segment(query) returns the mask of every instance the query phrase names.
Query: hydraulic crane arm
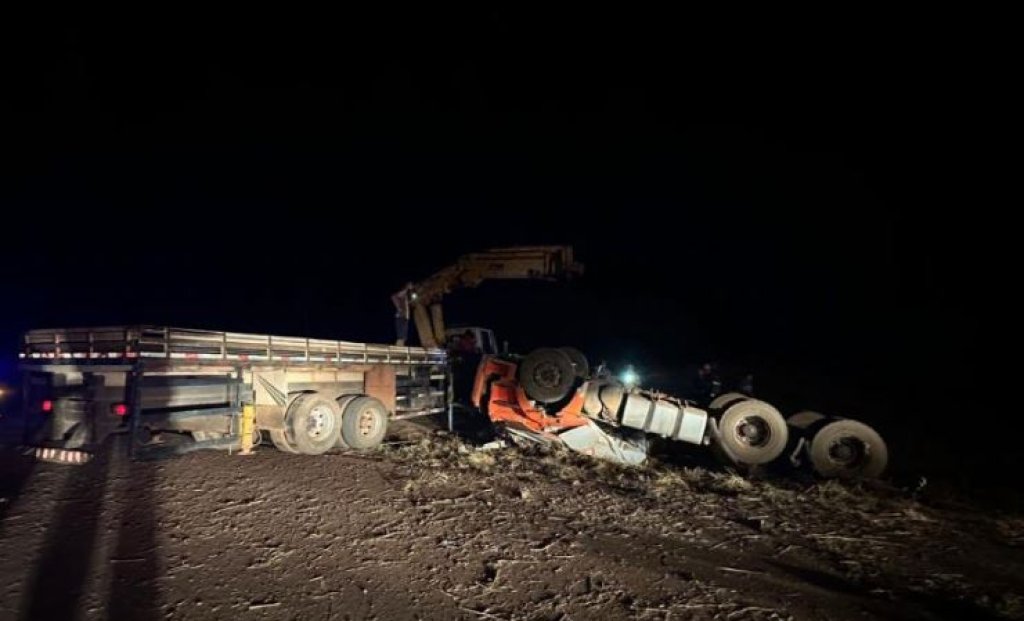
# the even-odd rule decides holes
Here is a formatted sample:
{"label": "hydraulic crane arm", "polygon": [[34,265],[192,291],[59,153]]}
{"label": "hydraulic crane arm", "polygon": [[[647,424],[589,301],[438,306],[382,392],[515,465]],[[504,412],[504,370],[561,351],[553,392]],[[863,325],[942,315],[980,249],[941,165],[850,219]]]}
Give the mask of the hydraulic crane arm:
{"label": "hydraulic crane arm", "polygon": [[[475,287],[486,280],[503,279],[529,279],[552,280],[571,277],[582,273],[584,267],[573,260],[573,250],[571,246],[531,246],[496,249],[464,255],[453,264],[442,269],[419,283],[410,283],[392,296],[399,318],[403,320],[402,325],[407,326],[411,315],[415,322],[421,345],[430,348],[438,347],[445,342],[445,329],[441,304],[444,295],[455,289]],[[403,345],[407,336],[399,329],[398,343]]]}

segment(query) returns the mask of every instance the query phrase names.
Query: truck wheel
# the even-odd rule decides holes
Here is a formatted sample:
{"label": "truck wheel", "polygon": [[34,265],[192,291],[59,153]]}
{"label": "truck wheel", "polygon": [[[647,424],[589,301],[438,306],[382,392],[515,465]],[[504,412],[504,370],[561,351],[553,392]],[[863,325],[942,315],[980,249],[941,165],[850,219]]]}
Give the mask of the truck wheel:
{"label": "truck wheel", "polygon": [[388,420],[388,413],[386,408],[378,399],[367,396],[360,396],[350,401],[344,411],[341,428],[341,436],[346,445],[355,449],[366,449],[376,447],[382,442],[387,430]]}
{"label": "truck wheel", "polygon": [[583,379],[589,376],[590,371],[589,362],[585,355],[578,349],[571,347],[562,347],[558,349],[567,356],[573,364],[577,377]]}
{"label": "truck wheel", "polygon": [[569,393],[576,379],[576,372],[573,364],[568,355],[557,349],[545,348],[535,350],[526,356],[518,368],[519,381],[526,394],[532,399],[544,403],[550,403],[558,401],[566,397]]}
{"label": "truck wheel", "polygon": [[860,478],[877,478],[885,469],[888,459],[887,447],[878,433],[867,425],[855,420],[841,419],[829,423],[820,428],[810,442],[809,455],[814,470],[823,477]]}
{"label": "truck wheel", "polygon": [[720,410],[733,403],[741,400],[745,400],[751,398],[744,394],[737,392],[727,392],[715,397],[708,406],[708,410]]}
{"label": "truck wheel", "polygon": [[336,401],[311,392],[311,394],[303,394],[293,401],[286,415],[286,423],[288,427],[288,439],[292,442],[299,453],[310,455],[319,455],[334,447],[337,443],[341,427],[342,413]]}
{"label": "truck wheel", "polygon": [[296,454],[300,451],[290,442],[284,430],[276,430],[270,429],[268,433],[275,448],[282,452]]}
{"label": "truck wheel", "polygon": [[[339,408],[342,413],[342,424],[344,424],[344,413],[347,407],[352,401],[361,395],[355,394],[351,394],[349,395],[343,395],[337,399],[337,401]],[[335,448],[343,449],[347,449],[351,447],[345,442],[344,435],[344,428],[340,434]]]}
{"label": "truck wheel", "polygon": [[766,464],[776,459],[785,449],[788,439],[788,430],[785,420],[774,407],[763,401],[752,399],[746,399],[734,403],[726,409],[719,420],[721,441],[740,464],[751,465]]}
{"label": "truck wheel", "polygon": [[825,419],[825,415],[812,411],[802,411],[790,416],[787,420],[787,424],[791,427],[803,431],[805,431],[819,421]]}

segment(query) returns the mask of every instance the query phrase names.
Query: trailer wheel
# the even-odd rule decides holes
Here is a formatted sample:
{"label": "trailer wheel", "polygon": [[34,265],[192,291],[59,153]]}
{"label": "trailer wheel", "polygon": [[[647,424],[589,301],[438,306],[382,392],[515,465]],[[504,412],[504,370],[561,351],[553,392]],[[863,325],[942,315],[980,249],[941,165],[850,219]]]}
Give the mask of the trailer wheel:
{"label": "trailer wheel", "polygon": [[[355,394],[351,394],[349,395],[343,395],[337,399],[337,401],[339,408],[342,413],[342,424],[344,424],[344,413],[347,407],[352,401],[361,395]],[[342,433],[339,433],[338,442],[337,440],[336,448],[343,449],[347,449],[351,447],[345,442],[344,435],[344,429],[342,429]]]}
{"label": "trailer wheel", "polygon": [[334,447],[337,443],[341,427],[342,413],[336,401],[314,393],[301,395],[293,401],[286,415],[286,423],[288,427],[288,439],[292,442],[299,453],[310,455],[319,455]]}
{"label": "trailer wheel", "polygon": [[741,465],[757,465],[769,463],[777,458],[785,449],[788,439],[788,430],[785,420],[774,407],[763,401],[752,399],[747,399],[733,403],[725,410],[719,421],[721,441]]}
{"label": "trailer wheel", "polygon": [[279,430],[269,429],[268,433],[273,444],[279,451],[287,453],[298,454],[299,450],[295,446],[287,437],[285,430]]}
{"label": "trailer wheel", "polygon": [[813,411],[802,411],[790,416],[787,420],[787,424],[793,428],[805,431],[818,422],[826,418],[824,415]]}
{"label": "trailer wheel", "polygon": [[736,392],[727,392],[715,397],[708,406],[708,410],[720,410],[737,401],[749,399],[750,397],[742,393]]}
{"label": "trailer wheel", "polygon": [[571,347],[562,347],[558,349],[569,358],[574,367],[575,371],[577,377],[583,379],[589,376],[590,371],[589,362],[585,355],[578,349]]}
{"label": "trailer wheel", "polygon": [[367,396],[360,396],[350,401],[344,411],[341,428],[341,436],[345,444],[354,449],[366,449],[376,447],[382,442],[387,430],[388,420],[388,413],[386,407],[378,399]]}
{"label": "trailer wheel", "polygon": [[519,381],[526,394],[532,399],[544,403],[550,403],[558,401],[566,397],[569,393],[576,378],[576,371],[572,362],[567,354],[557,349],[547,348],[542,348],[535,350],[526,356],[518,368]]}
{"label": "trailer wheel", "polygon": [[867,425],[855,420],[841,419],[822,426],[810,441],[809,455],[814,470],[823,477],[858,478],[878,478],[886,468],[888,458],[887,447],[878,433]]}

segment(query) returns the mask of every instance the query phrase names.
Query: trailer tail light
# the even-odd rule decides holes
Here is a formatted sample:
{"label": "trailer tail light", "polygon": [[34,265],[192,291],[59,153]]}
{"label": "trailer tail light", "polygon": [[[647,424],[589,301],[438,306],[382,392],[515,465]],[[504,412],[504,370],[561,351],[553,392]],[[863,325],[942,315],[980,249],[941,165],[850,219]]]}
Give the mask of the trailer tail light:
{"label": "trailer tail light", "polygon": [[128,408],[126,404],[122,403],[116,403],[111,406],[111,413],[117,416],[122,417],[126,416],[128,412]]}
{"label": "trailer tail light", "polygon": [[45,413],[52,412],[53,408],[53,401],[48,399],[41,402],[41,411]]}

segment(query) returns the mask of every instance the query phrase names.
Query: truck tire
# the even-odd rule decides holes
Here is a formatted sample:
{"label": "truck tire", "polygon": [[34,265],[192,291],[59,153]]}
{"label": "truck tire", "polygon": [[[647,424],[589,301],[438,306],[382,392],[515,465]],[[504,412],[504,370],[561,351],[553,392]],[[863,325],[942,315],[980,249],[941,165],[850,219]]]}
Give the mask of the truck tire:
{"label": "truck tire", "polygon": [[825,419],[824,415],[817,412],[808,410],[799,412],[791,416],[787,420],[787,424],[791,427],[802,431],[806,431],[812,426],[820,421]]}
{"label": "truck tire", "polygon": [[539,348],[528,354],[518,368],[519,382],[528,397],[542,403],[551,403],[559,401],[568,396],[577,377],[575,367],[567,354],[557,349],[549,348]]}
{"label": "truck tire", "polygon": [[[344,413],[349,403],[360,396],[357,394],[341,395],[337,400],[338,405],[342,413],[342,424],[344,424]],[[344,435],[343,430],[339,435],[336,447],[343,450],[350,448],[345,441],[343,435]]]}
{"label": "truck tire", "polygon": [[718,422],[722,442],[740,465],[757,465],[766,464],[776,459],[786,449],[788,438],[788,428],[785,420],[775,408],[766,402],[749,398],[735,402],[726,408]]}
{"label": "truck tire", "polygon": [[562,347],[558,350],[567,355],[574,367],[577,377],[581,379],[588,378],[590,371],[589,362],[585,355],[578,349],[571,347]]}
{"label": "truck tire", "polygon": [[744,394],[737,392],[727,392],[715,397],[708,406],[708,409],[713,411],[720,410],[737,401],[748,399],[751,398]]}
{"label": "truck tire", "polygon": [[388,412],[384,405],[378,399],[367,396],[360,396],[348,402],[344,411],[341,428],[341,435],[345,444],[354,449],[366,449],[378,446],[383,440],[387,432],[388,420]]}
{"label": "truck tire", "polygon": [[298,454],[299,450],[295,446],[287,437],[285,430],[278,430],[270,429],[268,433],[273,444],[279,451],[287,453]]}
{"label": "truck tire", "polygon": [[286,414],[286,423],[288,430],[287,438],[300,453],[310,455],[322,454],[336,446],[341,429],[342,413],[336,401],[314,393],[302,394],[292,402]]}
{"label": "truck tire", "polygon": [[839,419],[822,426],[810,441],[808,453],[815,472],[824,477],[853,478],[877,478],[885,471],[888,459],[887,447],[879,434],[869,426],[858,421],[846,419]]}

